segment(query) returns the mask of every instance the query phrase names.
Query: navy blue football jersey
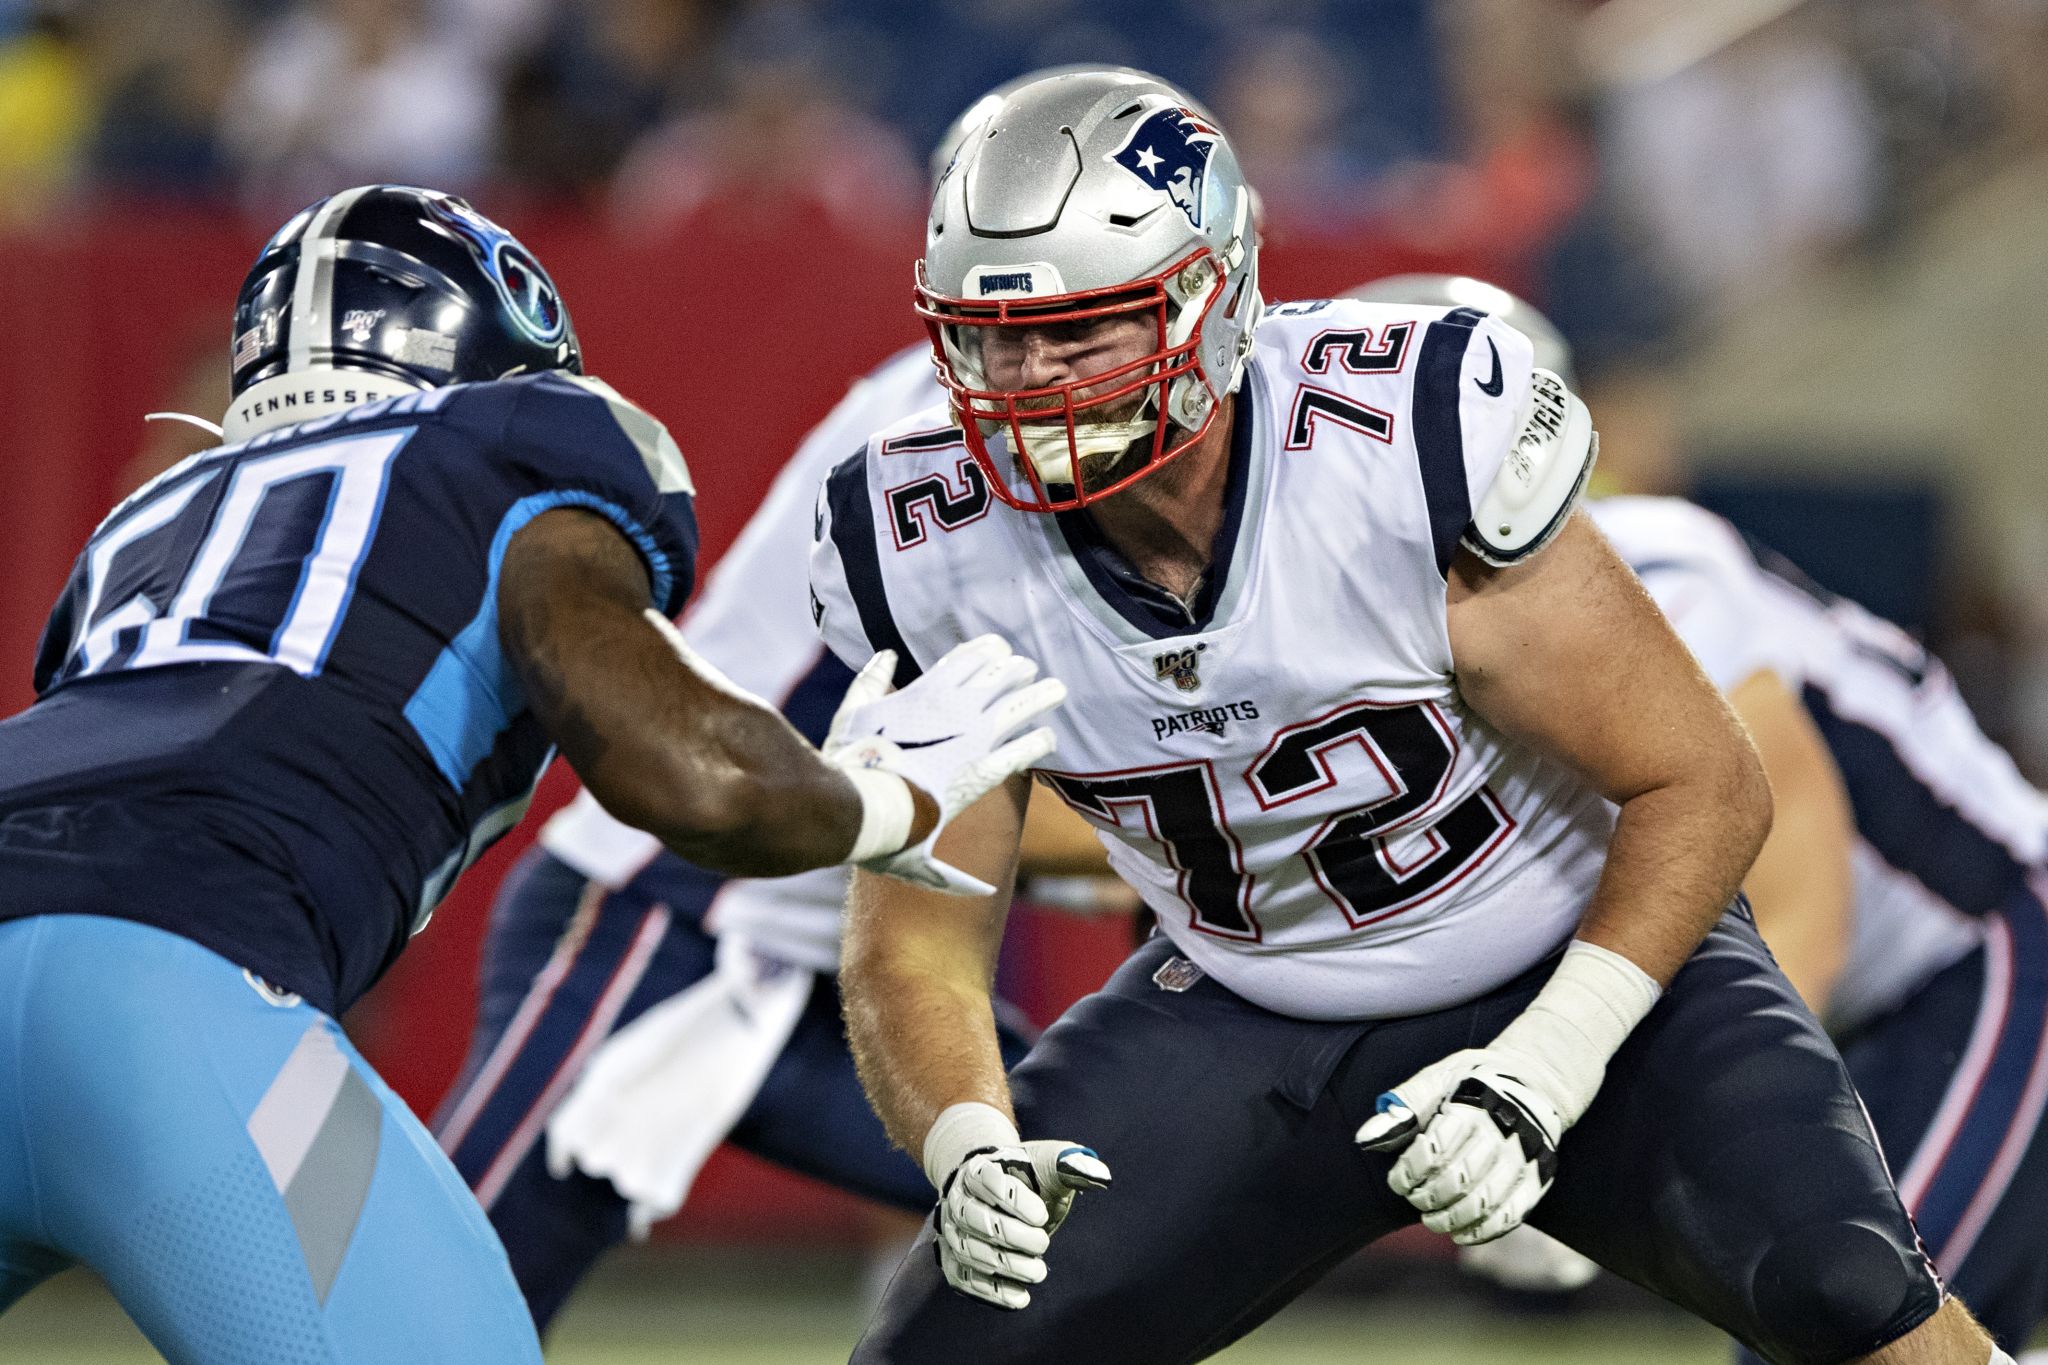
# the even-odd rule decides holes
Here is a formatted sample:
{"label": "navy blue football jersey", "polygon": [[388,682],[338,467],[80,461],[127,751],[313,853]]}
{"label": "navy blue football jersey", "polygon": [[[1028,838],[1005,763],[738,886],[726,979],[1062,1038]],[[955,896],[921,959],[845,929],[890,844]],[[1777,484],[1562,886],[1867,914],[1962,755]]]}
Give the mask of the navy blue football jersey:
{"label": "navy blue football jersey", "polygon": [[117,506],[87,544],[45,630],[34,670],[38,701],[0,726],[0,919],[46,913],[99,913],[154,924],[194,940],[331,1011],[347,1008],[382,973],[467,865],[519,819],[553,751],[498,643],[497,586],[504,553],[516,530],[552,507],[580,507],[608,518],[642,553],[656,609],[673,615],[691,590],[697,537],[687,467],[663,427],[599,382],[558,372],[428,391],[365,406],[193,456]]}

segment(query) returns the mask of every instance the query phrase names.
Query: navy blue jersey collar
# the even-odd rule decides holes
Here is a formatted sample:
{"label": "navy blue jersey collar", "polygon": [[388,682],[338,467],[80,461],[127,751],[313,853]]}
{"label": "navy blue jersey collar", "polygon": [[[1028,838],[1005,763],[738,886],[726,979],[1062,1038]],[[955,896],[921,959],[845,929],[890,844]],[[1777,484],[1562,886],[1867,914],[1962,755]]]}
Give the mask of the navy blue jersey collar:
{"label": "navy blue jersey collar", "polygon": [[1254,421],[1253,384],[1249,370],[1238,388],[1225,493],[1224,517],[1213,542],[1210,564],[1191,603],[1186,603],[1144,577],[1110,541],[1085,508],[1053,513],[1068,549],[1099,596],[1132,626],[1158,640],[1204,632],[1211,627],[1214,610],[1233,567],[1249,491]]}

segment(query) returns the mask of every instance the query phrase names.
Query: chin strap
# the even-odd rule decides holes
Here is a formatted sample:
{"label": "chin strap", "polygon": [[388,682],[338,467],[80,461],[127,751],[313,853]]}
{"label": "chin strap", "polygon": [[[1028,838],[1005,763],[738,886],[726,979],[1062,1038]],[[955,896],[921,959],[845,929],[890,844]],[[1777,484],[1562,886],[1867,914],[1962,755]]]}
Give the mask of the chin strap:
{"label": "chin strap", "polygon": [[1148,416],[1123,422],[1075,423],[1071,450],[1065,425],[1021,423],[1026,456],[1047,486],[1076,484],[1073,455],[1076,451],[1083,463],[1094,457],[1120,455],[1138,440],[1152,438],[1157,428],[1156,420]]}
{"label": "chin strap", "polygon": [[145,422],[172,421],[185,423],[205,431],[217,438],[224,437],[224,431],[221,425],[190,414],[165,411],[144,414]]}

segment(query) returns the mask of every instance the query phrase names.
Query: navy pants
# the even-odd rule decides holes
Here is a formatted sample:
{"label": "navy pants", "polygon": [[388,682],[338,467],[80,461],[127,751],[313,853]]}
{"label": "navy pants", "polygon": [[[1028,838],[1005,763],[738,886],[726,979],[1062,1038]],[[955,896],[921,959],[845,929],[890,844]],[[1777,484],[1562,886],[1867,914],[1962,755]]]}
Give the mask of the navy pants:
{"label": "navy pants", "polygon": [[[1159,970],[1174,954],[1168,943],[1142,946],[1106,986],[1061,1017],[1011,1076],[1022,1131],[1091,1144],[1115,1173],[1111,1190],[1082,1195],[1047,1256],[1049,1275],[1025,1310],[1011,1313],[951,1292],[938,1271],[928,1222],[852,1358],[861,1365],[975,1361],[979,1365],[1175,1365],[1206,1358],[1256,1326],[1356,1249],[1417,1217],[1386,1185],[1392,1157],[1358,1151],[1352,1137],[1382,1092],[1449,1052],[1486,1041],[1523,1009],[1547,977],[1551,963],[1466,1006],[1368,1025],[1302,1021],[1263,1011],[1210,980]],[[1897,1338],[1935,1312],[1941,1297],[1835,1049],[1781,975],[1744,913],[1726,915],[1615,1058],[1595,1103],[1562,1143],[1560,1176],[1531,1221],[1606,1266],[1756,1346],[1776,1365],[1832,1365]]]}
{"label": "navy pants", "polygon": [[[613,893],[538,849],[517,865],[494,904],[485,949],[479,1015],[468,1060],[435,1125],[442,1144],[496,1227],[537,1325],[545,1327],[584,1275],[627,1234],[627,1208],[608,1182],[576,1172],[558,1180],[545,1169],[543,1128],[589,1056],[611,1032],[712,972],[716,944],[700,927],[716,878],[648,877]],[[836,979],[819,977],[800,1023],[728,1140],[756,1156],[888,1205],[924,1212],[935,1197],[916,1162],[890,1144],[859,1085],[842,1025]],[[1027,1025],[1007,1014],[998,1017],[1004,1056],[1014,1063],[1030,1045]]]}
{"label": "navy pants", "polygon": [[2005,913],[1987,920],[1987,944],[1939,974],[1899,1008],[1844,1043],[1843,1055],[1898,1176],[1899,1188],[1929,1252],[1951,1286],[2007,1352],[2017,1356],[2048,1311],[2048,1127],[2042,1117],[2048,1102],[2048,908],[2035,892],[2017,895]]}

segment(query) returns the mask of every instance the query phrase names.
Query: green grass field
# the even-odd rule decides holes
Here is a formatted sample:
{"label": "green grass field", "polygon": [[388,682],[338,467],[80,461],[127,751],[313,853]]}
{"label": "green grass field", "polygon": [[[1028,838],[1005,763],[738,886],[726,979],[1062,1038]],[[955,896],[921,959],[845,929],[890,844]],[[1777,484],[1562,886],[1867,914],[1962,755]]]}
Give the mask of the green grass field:
{"label": "green grass field", "polygon": [[[1232,1365],[1719,1365],[1728,1360],[1722,1337],[1625,1291],[1602,1295],[1603,1311],[1534,1317],[1500,1312],[1481,1296],[1436,1274],[1360,1265],[1341,1274],[1338,1283],[1297,1304],[1247,1341],[1215,1359]],[[564,1315],[547,1354],[553,1365],[824,1365],[844,1360],[860,1326],[860,1265],[847,1256],[649,1252],[621,1258],[598,1275]],[[0,1322],[0,1363],[25,1365],[148,1365],[159,1360],[94,1279],[74,1271],[35,1291]]]}

